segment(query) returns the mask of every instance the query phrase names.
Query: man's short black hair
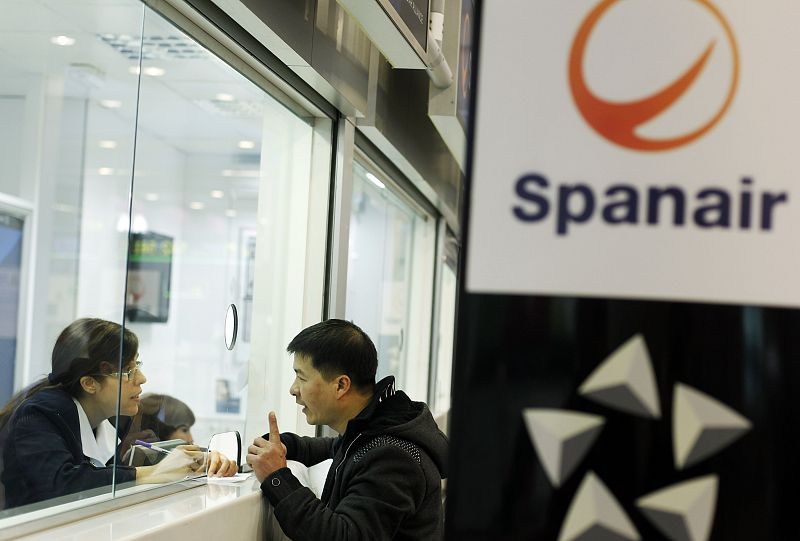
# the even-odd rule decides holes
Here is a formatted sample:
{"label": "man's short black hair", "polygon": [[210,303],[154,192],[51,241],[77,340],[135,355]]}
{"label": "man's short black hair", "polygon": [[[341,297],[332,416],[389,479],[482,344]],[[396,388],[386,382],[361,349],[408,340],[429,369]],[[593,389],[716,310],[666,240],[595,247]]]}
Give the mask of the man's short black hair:
{"label": "man's short black hair", "polygon": [[288,353],[309,356],[313,367],[328,381],[340,374],[347,374],[356,388],[361,391],[374,389],[378,361],[376,349],[372,341],[366,333],[352,322],[338,319],[329,319],[304,329],[294,337],[287,347]]}

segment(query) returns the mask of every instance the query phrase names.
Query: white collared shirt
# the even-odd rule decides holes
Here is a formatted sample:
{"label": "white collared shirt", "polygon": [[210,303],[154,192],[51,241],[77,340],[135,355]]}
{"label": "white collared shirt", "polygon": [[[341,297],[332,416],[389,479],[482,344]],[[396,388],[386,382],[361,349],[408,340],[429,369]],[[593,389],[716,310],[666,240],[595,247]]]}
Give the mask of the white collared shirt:
{"label": "white collared shirt", "polygon": [[87,416],[79,401],[73,397],[72,399],[77,408],[80,427],[80,435],[83,454],[90,459],[95,466],[102,467],[114,456],[118,440],[114,426],[107,419],[103,420],[97,428],[96,435],[93,431]]}

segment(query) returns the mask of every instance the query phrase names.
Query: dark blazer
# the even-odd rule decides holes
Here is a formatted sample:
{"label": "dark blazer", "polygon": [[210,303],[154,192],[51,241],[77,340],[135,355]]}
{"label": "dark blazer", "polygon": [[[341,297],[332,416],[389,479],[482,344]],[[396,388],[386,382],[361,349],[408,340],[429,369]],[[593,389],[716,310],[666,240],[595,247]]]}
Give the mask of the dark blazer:
{"label": "dark blazer", "polygon": [[[95,467],[83,453],[80,434],[80,426],[77,408],[67,392],[59,388],[46,388],[22,403],[13,414],[6,427],[7,435],[3,449],[3,471],[0,478],[5,488],[6,507],[11,508],[83,491],[111,485],[114,471],[113,466]],[[117,466],[117,483],[130,482],[136,479],[135,467]],[[121,423],[120,438],[126,433],[130,423],[127,417]]]}

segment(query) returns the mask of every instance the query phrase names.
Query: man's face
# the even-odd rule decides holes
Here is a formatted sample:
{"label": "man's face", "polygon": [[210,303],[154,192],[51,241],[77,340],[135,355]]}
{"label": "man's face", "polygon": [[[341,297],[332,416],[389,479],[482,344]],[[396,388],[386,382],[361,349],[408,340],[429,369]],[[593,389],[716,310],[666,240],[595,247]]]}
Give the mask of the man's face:
{"label": "man's face", "polygon": [[293,367],[296,374],[295,380],[290,388],[290,394],[296,398],[296,402],[303,406],[303,412],[306,416],[308,423],[314,425],[334,425],[337,419],[336,379],[327,382],[320,372],[314,368],[310,358],[301,354],[295,354]]}

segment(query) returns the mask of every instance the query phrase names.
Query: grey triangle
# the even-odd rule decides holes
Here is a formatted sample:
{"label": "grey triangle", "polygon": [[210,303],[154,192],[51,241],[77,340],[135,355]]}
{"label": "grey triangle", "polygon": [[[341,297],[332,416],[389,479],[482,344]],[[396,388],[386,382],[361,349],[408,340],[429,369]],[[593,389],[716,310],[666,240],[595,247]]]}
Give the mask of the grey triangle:
{"label": "grey triangle", "polygon": [[621,506],[613,495],[598,477],[592,472],[587,472],[570,505],[559,535],[558,541],[636,541],[640,539],[638,532]]}
{"label": "grey triangle", "polygon": [[676,484],[654,492],[637,500],[636,504],[648,519],[652,523],[671,541],[705,541],[709,538],[716,508],[718,488],[718,478],[714,474]]}
{"label": "grey triangle", "polygon": [[644,338],[641,334],[636,334],[610,354],[590,375],[579,388],[579,393],[591,400],[624,412],[644,417],[657,419],[661,417],[660,402],[650,356]]}
{"label": "grey triangle", "polygon": [[552,484],[557,488],[565,481],[586,455],[602,429],[605,422],[603,417],[573,411],[543,408],[525,408],[523,412],[523,419],[540,462]]}
{"label": "grey triangle", "polygon": [[686,468],[716,453],[730,444],[751,429],[752,425],[749,420],[715,399],[687,385],[679,383],[675,385],[673,404],[673,447],[675,464],[678,469]]}

